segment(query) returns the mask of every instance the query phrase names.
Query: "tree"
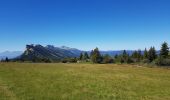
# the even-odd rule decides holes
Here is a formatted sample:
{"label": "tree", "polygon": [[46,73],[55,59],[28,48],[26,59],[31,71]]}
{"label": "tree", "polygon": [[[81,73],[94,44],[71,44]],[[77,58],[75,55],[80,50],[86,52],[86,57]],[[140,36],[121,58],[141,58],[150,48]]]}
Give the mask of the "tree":
{"label": "tree", "polygon": [[93,63],[101,63],[102,62],[102,58],[100,53],[98,49],[99,48],[95,48],[93,51],[92,53],[91,51],[91,59]]}
{"label": "tree", "polygon": [[76,63],[77,62],[77,58],[75,56],[74,58],[70,58],[69,57],[68,62],[72,63]]}
{"label": "tree", "polygon": [[132,54],[132,58],[133,58],[137,59],[138,57],[138,52],[135,50]]}
{"label": "tree", "polygon": [[152,47],[149,49],[148,56],[148,60],[151,62],[156,59],[157,55],[156,56],[156,51],[154,47]]}
{"label": "tree", "polygon": [[140,48],[137,53],[137,61],[140,62],[142,58],[142,54]]}
{"label": "tree", "polygon": [[90,54],[90,58],[92,59],[94,53],[93,49]]}
{"label": "tree", "polygon": [[127,53],[126,50],[124,50],[122,55],[124,59],[125,58],[127,57]]}
{"label": "tree", "polygon": [[164,58],[168,58],[169,54],[169,48],[167,43],[165,42],[164,42],[161,47],[160,54],[160,56]]}
{"label": "tree", "polygon": [[144,55],[144,59],[147,59],[148,57],[148,52],[146,48],[145,47]]}
{"label": "tree", "polygon": [[85,60],[89,59],[89,56],[87,52],[85,52],[83,58]]}
{"label": "tree", "polygon": [[83,60],[83,53],[80,53],[80,55],[79,59],[82,60]]}
{"label": "tree", "polygon": [[103,63],[106,63],[104,64],[109,63],[113,63],[115,61],[107,54],[103,56]]}
{"label": "tree", "polygon": [[117,53],[114,57],[116,60],[118,57]]}
{"label": "tree", "polygon": [[124,50],[122,56],[122,60],[125,60],[122,62],[127,62],[128,60],[129,55],[127,54],[126,50]]}
{"label": "tree", "polygon": [[8,56],[7,58],[6,56],[5,62],[9,62]]}

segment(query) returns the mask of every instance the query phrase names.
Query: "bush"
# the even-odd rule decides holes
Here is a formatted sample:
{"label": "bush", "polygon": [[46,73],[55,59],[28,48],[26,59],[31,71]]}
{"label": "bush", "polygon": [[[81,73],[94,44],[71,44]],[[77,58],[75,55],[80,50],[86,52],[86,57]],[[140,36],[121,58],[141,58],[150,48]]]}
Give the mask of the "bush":
{"label": "bush", "polygon": [[65,63],[69,62],[66,60],[68,59],[64,59],[60,62]]}
{"label": "bush", "polygon": [[69,61],[67,62],[73,63],[77,63],[77,59],[75,58],[71,58],[67,60]]}
{"label": "bush", "polygon": [[44,58],[40,61],[47,63],[51,63],[52,61],[51,60],[47,58]]}
{"label": "bush", "polygon": [[103,63],[105,64],[110,63],[114,63],[114,60],[111,58],[107,59],[103,59]]}
{"label": "bush", "polygon": [[155,63],[158,65],[163,66],[170,66],[170,59],[165,59],[161,57],[157,58],[159,59],[156,59]]}
{"label": "bush", "polygon": [[145,63],[149,63],[151,62],[147,59],[143,59],[142,62]]}
{"label": "bush", "polygon": [[128,64],[133,63],[134,63],[134,60],[132,58],[128,58],[127,61]]}

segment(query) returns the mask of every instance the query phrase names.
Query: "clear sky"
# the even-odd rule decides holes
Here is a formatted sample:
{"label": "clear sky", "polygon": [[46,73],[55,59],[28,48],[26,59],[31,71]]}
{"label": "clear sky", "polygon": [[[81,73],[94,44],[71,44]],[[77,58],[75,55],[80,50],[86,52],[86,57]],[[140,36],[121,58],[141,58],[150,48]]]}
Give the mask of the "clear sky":
{"label": "clear sky", "polygon": [[146,47],[154,46],[159,50],[161,42],[167,41],[170,45],[170,0],[0,0],[0,51],[10,50],[8,51],[24,50],[26,44],[40,44],[45,45],[49,44],[57,46],[61,46],[63,45],[76,48],[83,50],[91,50],[97,46],[102,50],[118,50],[127,49],[125,50],[143,49]]}

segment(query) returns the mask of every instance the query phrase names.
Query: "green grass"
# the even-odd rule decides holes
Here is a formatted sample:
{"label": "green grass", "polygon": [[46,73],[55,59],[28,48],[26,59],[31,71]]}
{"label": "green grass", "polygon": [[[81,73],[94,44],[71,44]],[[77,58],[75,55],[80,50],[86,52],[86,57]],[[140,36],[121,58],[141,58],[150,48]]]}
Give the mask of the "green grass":
{"label": "green grass", "polygon": [[165,68],[157,68],[137,67],[134,65],[116,65],[112,64],[108,65],[103,64],[99,65],[95,64],[59,64],[55,63],[51,64],[44,64],[22,63],[0,63],[0,100],[170,100],[170,70]]}

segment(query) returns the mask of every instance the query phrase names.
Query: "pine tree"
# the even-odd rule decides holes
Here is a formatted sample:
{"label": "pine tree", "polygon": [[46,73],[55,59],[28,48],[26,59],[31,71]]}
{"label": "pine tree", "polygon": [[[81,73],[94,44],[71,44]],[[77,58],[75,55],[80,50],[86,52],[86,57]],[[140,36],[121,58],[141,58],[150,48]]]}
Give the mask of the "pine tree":
{"label": "pine tree", "polygon": [[114,57],[116,60],[118,57],[117,53]]}
{"label": "pine tree", "polygon": [[90,59],[92,59],[94,53],[93,49],[90,54]]}
{"label": "pine tree", "polygon": [[144,59],[147,59],[148,57],[148,52],[146,48],[145,47],[144,55]]}
{"label": "pine tree", "polygon": [[102,59],[101,55],[98,49],[99,48],[95,48],[91,54],[92,54],[91,57],[92,62],[95,63],[101,63]]}
{"label": "pine tree", "polygon": [[137,60],[139,63],[142,58],[142,54],[140,49],[139,48],[137,55]]}
{"label": "pine tree", "polygon": [[110,62],[111,58],[111,57],[107,54],[103,56],[103,63],[112,63]]}
{"label": "pine tree", "polygon": [[122,55],[122,59],[125,61],[122,62],[127,62],[128,60],[129,55],[127,54],[126,50],[124,50]]}
{"label": "pine tree", "polygon": [[8,56],[7,58],[6,56],[5,62],[9,62]]}
{"label": "pine tree", "polygon": [[169,48],[167,43],[165,42],[164,42],[161,47],[160,54],[160,56],[164,58],[168,58],[169,54]]}
{"label": "pine tree", "polygon": [[148,60],[151,62],[156,59],[157,55],[156,56],[156,51],[154,47],[152,47],[149,49],[148,56]]}
{"label": "pine tree", "polygon": [[87,52],[85,52],[83,58],[85,60],[89,59],[89,56]]}
{"label": "pine tree", "polygon": [[138,52],[135,50],[132,55],[132,59],[133,58],[137,59],[138,55]]}
{"label": "pine tree", "polygon": [[82,60],[83,60],[83,53],[80,53],[79,59]]}

